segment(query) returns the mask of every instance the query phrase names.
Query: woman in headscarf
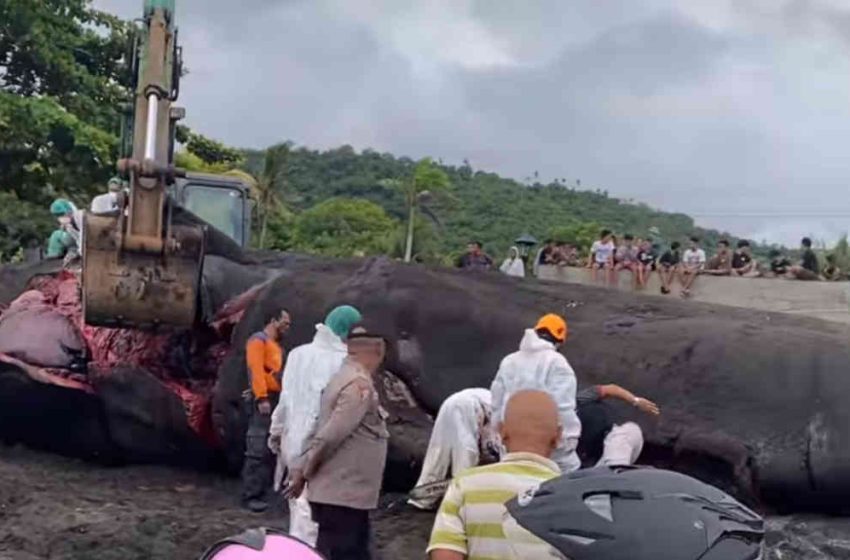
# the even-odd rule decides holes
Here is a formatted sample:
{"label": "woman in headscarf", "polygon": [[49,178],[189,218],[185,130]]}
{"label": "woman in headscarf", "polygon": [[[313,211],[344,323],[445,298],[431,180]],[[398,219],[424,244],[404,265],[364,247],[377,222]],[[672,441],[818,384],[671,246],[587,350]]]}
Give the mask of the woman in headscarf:
{"label": "woman in headscarf", "polygon": [[525,275],[525,269],[524,264],[519,254],[519,250],[515,246],[510,248],[508,258],[503,263],[500,268],[501,272],[508,275],[523,278]]}

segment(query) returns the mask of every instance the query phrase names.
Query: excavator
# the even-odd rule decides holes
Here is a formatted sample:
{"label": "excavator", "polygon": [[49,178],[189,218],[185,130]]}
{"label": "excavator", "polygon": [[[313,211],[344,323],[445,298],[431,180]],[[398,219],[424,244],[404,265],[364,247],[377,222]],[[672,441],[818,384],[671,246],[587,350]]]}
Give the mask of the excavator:
{"label": "excavator", "polygon": [[[182,52],[175,23],[175,0],[144,0],[143,26],[137,32],[131,57],[132,62],[134,101],[124,127],[123,156],[118,162],[118,173],[128,181],[129,189],[119,196],[118,210],[107,215],[85,214],[83,236],[82,295],[84,319],[88,325],[153,329],[163,325],[188,328],[196,321],[208,223],[243,247],[249,242],[252,202],[247,185],[232,177],[188,173],[174,165],[175,133],[178,121],[185,116],[185,109],[173,105],[179,96],[182,67]],[[194,219],[177,219],[188,214]]]}

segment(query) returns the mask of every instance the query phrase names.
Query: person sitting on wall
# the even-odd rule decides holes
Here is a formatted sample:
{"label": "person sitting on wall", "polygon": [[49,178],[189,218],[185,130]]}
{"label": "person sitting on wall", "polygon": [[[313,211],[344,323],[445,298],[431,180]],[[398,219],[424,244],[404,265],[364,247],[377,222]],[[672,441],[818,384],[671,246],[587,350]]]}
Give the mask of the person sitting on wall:
{"label": "person sitting on wall", "polygon": [[787,275],[792,265],[790,259],[777,249],[771,249],[769,253],[771,273],[777,277],[781,277]]}
{"label": "person sitting on wall", "polygon": [[562,264],[565,266],[571,266],[573,267],[581,265],[581,261],[578,249],[576,246],[569,244],[565,244],[563,250],[563,260]]}
{"label": "person sitting on wall", "polygon": [[693,235],[690,239],[690,247],[684,253],[679,271],[682,290],[681,294],[683,298],[689,297],[691,293],[691,289],[697,277],[705,267],[706,259],[705,251],[700,246],[700,239]]}
{"label": "person sitting on wall", "polygon": [[717,253],[707,262],[706,267],[703,273],[708,275],[717,276],[727,276],[731,274],[732,269],[733,253],[730,247],[729,241],[725,239],[721,239],[717,245]]}
{"label": "person sitting on wall", "polygon": [[609,281],[613,273],[615,246],[611,232],[607,229],[602,229],[599,238],[591,247],[588,266],[592,271],[592,279],[595,281],[597,277],[597,271],[601,270],[608,271]]}
{"label": "person sitting on wall", "polygon": [[789,278],[798,280],[811,281],[820,280],[820,267],[816,255],[812,249],[812,242],[810,238],[804,237],[801,242],[802,250],[802,254],[800,264],[790,267],[788,274]]}
{"label": "person sitting on wall", "polygon": [[551,254],[550,263],[548,264],[563,266],[566,254],[565,249],[566,249],[564,241],[556,241],[555,244],[554,249]]}
{"label": "person sitting on wall", "polygon": [[632,273],[633,285],[636,288],[639,284],[639,279],[638,270],[639,266],[638,255],[638,248],[634,243],[634,237],[630,234],[626,234],[622,245],[617,248],[615,256],[615,271],[628,270]]}
{"label": "person sitting on wall", "polygon": [[740,240],[737,245],[737,249],[734,254],[732,260],[732,274],[735,276],[751,278],[761,276],[759,269],[758,262],[752,256],[750,243],[746,240]]}
{"label": "person sitting on wall", "polygon": [[551,264],[553,254],[556,248],[555,242],[551,239],[547,239],[544,244],[544,246],[539,249],[535,257],[532,269],[534,277],[538,276],[540,266]]}
{"label": "person sitting on wall", "polygon": [[638,266],[639,284],[643,286],[647,283],[651,274],[656,268],[658,256],[658,245],[653,244],[652,238],[647,238],[639,245],[638,258],[639,268]]}
{"label": "person sitting on wall", "polygon": [[673,242],[670,249],[659,257],[657,268],[661,282],[661,294],[670,294],[673,281],[678,271],[681,262],[680,245],[678,242]]}
{"label": "person sitting on wall", "polygon": [[842,270],[836,265],[836,258],[834,254],[828,254],[826,257],[826,265],[823,269],[822,274],[825,280],[832,281],[838,281],[843,280],[847,277]]}

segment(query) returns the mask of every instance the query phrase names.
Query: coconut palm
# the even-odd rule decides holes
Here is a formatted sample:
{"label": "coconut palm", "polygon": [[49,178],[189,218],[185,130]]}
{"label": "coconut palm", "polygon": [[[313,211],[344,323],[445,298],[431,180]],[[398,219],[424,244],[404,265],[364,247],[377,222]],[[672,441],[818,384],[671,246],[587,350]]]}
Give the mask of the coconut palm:
{"label": "coconut palm", "polygon": [[287,142],[270,147],[266,152],[262,172],[256,175],[237,169],[229,171],[225,174],[237,178],[248,184],[257,203],[257,213],[260,226],[258,245],[260,249],[264,249],[269,216],[276,212],[285,211],[286,178],[285,173],[289,155],[291,143]]}
{"label": "coconut palm", "polygon": [[401,192],[404,197],[406,210],[408,217],[405,243],[404,262],[412,261],[413,239],[416,217],[420,211],[436,222],[436,216],[426,204],[436,198],[446,195],[452,187],[447,175],[441,168],[434,164],[430,158],[424,158],[418,162],[410,176],[403,179],[386,179],[380,183],[384,186]]}

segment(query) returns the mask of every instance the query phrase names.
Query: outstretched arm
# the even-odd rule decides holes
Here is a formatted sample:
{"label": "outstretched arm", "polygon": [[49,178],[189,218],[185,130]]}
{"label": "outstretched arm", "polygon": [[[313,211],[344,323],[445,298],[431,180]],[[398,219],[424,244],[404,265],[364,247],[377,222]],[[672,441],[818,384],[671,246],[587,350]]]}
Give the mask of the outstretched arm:
{"label": "outstretched arm", "polygon": [[600,394],[603,399],[608,398],[616,398],[632,405],[644,412],[656,416],[660,414],[660,409],[655,403],[647,399],[639,397],[620,386],[615,384],[607,384],[598,386]]}

